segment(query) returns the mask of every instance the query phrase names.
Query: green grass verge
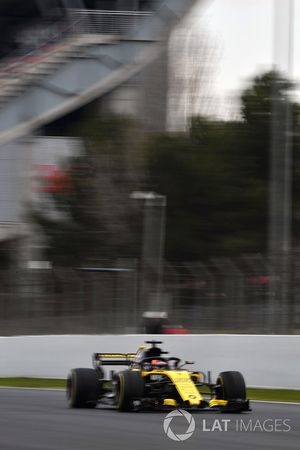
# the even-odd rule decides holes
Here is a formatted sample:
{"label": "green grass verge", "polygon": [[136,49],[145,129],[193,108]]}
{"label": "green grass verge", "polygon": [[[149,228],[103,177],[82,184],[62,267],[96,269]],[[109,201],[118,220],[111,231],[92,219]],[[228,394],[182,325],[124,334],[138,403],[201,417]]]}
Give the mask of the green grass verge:
{"label": "green grass verge", "polygon": [[[39,378],[17,377],[12,378],[0,378],[0,387],[17,387],[38,388],[42,388],[65,389],[66,383],[66,379],[55,379]],[[300,403],[300,390],[276,389],[269,389],[247,388],[247,395],[250,400],[261,400],[276,401],[295,402]],[[200,389],[203,391],[203,388]]]}
{"label": "green grass verge", "polygon": [[300,390],[277,389],[266,389],[248,388],[247,391],[248,398],[254,400],[261,400],[276,401],[291,402],[295,402],[300,403]]}
{"label": "green grass verge", "polygon": [[48,388],[57,389],[59,388],[64,389],[66,386],[66,379],[54,379],[40,378],[18,377],[9,378],[0,378],[0,387],[16,387],[39,388]]}

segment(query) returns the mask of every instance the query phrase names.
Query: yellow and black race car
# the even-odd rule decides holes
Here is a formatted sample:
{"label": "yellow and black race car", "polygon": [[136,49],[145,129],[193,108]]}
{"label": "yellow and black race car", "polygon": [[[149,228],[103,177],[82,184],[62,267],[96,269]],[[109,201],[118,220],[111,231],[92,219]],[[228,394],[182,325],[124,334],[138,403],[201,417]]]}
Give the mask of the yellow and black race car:
{"label": "yellow and black race car", "polygon": [[[94,353],[93,358],[94,369],[84,368],[72,369],[67,380],[67,398],[70,408],[94,408],[98,404],[115,405],[119,411],[130,411],[149,408],[177,407],[203,409],[212,409],[227,412],[237,412],[250,411],[249,402],[246,398],[246,388],[244,379],[241,373],[236,371],[228,371],[220,373],[215,383],[211,382],[210,373],[188,371],[183,367],[194,362],[186,361],[182,364],[180,359],[176,357],[166,357],[167,352],[162,351],[157,345],[161,341],[146,341],[149,346],[141,346],[136,353]],[[110,379],[105,377],[103,366],[117,366],[128,366],[128,369],[118,372],[111,371]]]}

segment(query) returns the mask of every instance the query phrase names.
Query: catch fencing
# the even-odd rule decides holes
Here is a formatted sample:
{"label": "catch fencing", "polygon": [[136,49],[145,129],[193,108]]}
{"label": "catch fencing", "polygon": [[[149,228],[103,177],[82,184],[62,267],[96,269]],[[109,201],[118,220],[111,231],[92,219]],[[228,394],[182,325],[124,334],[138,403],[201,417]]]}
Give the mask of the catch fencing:
{"label": "catch fencing", "polygon": [[77,333],[87,334],[124,333],[145,332],[144,311],[165,312],[168,318],[164,320],[162,329],[182,327],[183,331],[194,333],[238,333],[261,334],[298,334],[300,329],[300,276],[298,270],[300,266],[300,255],[294,255],[292,259],[288,301],[283,302],[274,290],[274,276],[266,259],[259,255],[236,258],[213,258],[208,263],[188,262],[180,265],[165,263],[162,287],[160,291],[154,295],[141,287],[143,276],[137,260],[98,261],[96,270],[87,271],[63,268],[57,269],[32,267],[25,270],[0,271],[0,323],[2,335]]}

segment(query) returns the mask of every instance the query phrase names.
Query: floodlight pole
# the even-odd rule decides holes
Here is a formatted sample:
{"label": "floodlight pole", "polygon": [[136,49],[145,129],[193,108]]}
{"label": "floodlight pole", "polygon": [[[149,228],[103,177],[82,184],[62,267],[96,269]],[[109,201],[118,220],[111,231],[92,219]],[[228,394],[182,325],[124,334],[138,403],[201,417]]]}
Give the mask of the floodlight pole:
{"label": "floodlight pole", "polygon": [[[144,192],[136,191],[130,194],[130,198],[144,200],[143,234],[141,256],[141,263],[142,268],[141,272],[140,295],[142,298],[146,297],[146,305],[149,310],[154,310],[159,309],[161,302],[163,271],[164,252],[165,242],[166,212],[167,201],[166,196],[152,192]],[[155,294],[155,300],[150,296],[152,288],[149,284],[149,280],[154,274]]]}
{"label": "floodlight pole", "polygon": [[[291,294],[290,271],[291,243],[292,179],[292,111],[291,102],[287,94],[284,106],[279,96],[277,83],[274,78],[272,90],[272,113],[271,136],[270,179],[270,203],[269,226],[269,258],[272,269],[270,292],[270,305],[269,314],[271,331],[285,333],[288,327],[288,302]],[[289,0],[288,7],[288,34],[287,65],[286,70],[288,76],[292,76],[293,67],[294,39],[294,0]],[[276,39],[278,30],[275,23],[274,30],[275,51],[277,46]],[[278,4],[274,1],[275,15],[278,15]]]}

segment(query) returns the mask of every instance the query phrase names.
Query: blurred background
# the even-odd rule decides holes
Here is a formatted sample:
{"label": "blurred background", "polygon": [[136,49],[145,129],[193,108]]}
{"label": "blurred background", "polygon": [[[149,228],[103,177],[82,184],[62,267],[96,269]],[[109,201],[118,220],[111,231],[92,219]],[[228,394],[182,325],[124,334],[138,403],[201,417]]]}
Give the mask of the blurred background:
{"label": "blurred background", "polygon": [[300,15],[300,0],[184,0],[0,0],[1,33],[0,42],[0,323],[2,335],[69,333],[224,333],[295,334],[300,332],[300,123],[299,83],[300,65],[297,49],[300,42],[300,33],[295,26]]}

